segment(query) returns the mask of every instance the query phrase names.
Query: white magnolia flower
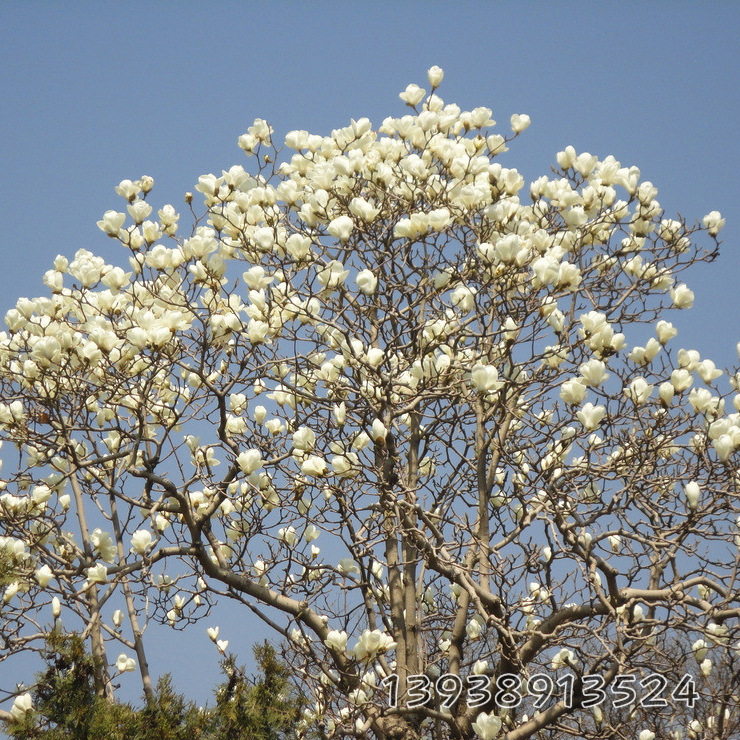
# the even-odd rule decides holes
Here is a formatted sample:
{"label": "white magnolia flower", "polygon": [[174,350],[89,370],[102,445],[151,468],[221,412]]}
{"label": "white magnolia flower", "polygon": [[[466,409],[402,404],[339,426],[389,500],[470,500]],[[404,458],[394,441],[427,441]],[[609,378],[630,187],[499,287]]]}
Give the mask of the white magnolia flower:
{"label": "white magnolia flower", "polygon": [[117,555],[117,549],[112,537],[109,532],[104,531],[99,528],[93,530],[90,538],[101,559],[106,562],[113,562]]}
{"label": "white magnolia flower", "polygon": [[713,440],[712,445],[716,452],[718,457],[721,461],[726,462],[734,451],[736,444],[733,438],[730,434],[723,434]]}
{"label": "white magnolia flower", "polygon": [[[362,431],[357,434],[354,439],[352,443],[352,448],[356,450],[360,450],[367,446],[371,442],[371,437],[366,432]],[[379,433],[381,431],[379,427],[378,429]],[[384,425],[382,429],[385,429]],[[383,435],[383,440],[385,437]]]}
{"label": "white magnolia flower", "polygon": [[149,530],[141,529],[134,532],[131,539],[132,551],[137,554],[143,555],[151,545],[152,541],[152,534]]}
{"label": "white magnolia flower", "polygon": [[53,573],[48,565],[45,564],[35,571],[34,576],[41,588],[45,588],[53,577]]}
{"label": "white magnolia flower", "polygon": [[692,648],[693,653],[697,663],[701,664],[707,657],[708,647],[707,643],[702,639],[700,639],[693,643]]}
{"label": "white magnolia flower", "polygon": [[595,406],[589,402],[576,414],[577,418],[579,419],[586,430],[592,430],[598,427],[607,412],[604,406]]}
{"label": "white magnolia flower", "polygon": [[85,570],[88,583],[100,583],[102,584],[107,582],[107,567],[101,563],[96,564],[96,565]]}
{"label": "white magnolia flower", "polygon": [[376,629],[377,630],[365,630],[350,652],[357,661],[367,661],[371,660],[380,654],[383,654],[396,647],[396,643],[389,635]]}
{"label": "white magnolia flower", "polygon": [[471,384],[479,391],[484,392],[494,390],[500,386],[497,369],[491,365],[485,365],[479,364],[474,366],[471,372]]}
{"label": "white magnolia flower", "polygon": [[451,300],[452,304],[462,311],[469,312],[474,308],[475,302],[476,289],[464,285],[460,285],[451,293]]}
{"label": "white magnolia flower", "polygon": [[338,564],[338,568],[339,572],[346,575],[355,574],[360,574],[360,569],[354,558],[348,557],[340,560]]}
{"label": "white magnolia flower", "polygon": [[512,131],[517,134],[523,131],[528,128],[531,122],[530,117],[525,114],[513,114],[510,121],[511,125]]}
{"label": "white magnolia flower", "polygon": [[284,431],[284,426],[280,420],[281,419],[274,418],[266,421],[265,425],[268,431],[274,436],[278,435]]}
{"label": "white magnolia flower", "polygon": [[710,235],[715,236],[721,231],[725,224],[725,219],[721,217],[721,213],[715,210],[703,217],[703,224]]}
{"label": "white magnolia flower", "polygon": [[103,214],[103,219],[97,222],[98,227],[107,234],[113,237],[117,236],[126,218],[126,214],[114,211],[115,210],[108,210]]}
{"label": "white magnolia flower", "polygon": [[270,334],[270,325],[266,322],[254,319],[251,319],[247,324],[247,336],[251,344],[259,344],[267,342]]}
{"label": "white magnolia flower", "polygon": [[670,292],[671,298],[675,307],[681,309],[688,309],[693,305],[694,299],[694,293],[689,289],[687,285],[683,283],[674,288],[671,288]]}
{"label": "white magnolia flower", "polygon": [[714,622],[710,622],[707,626],[706,630],[706,634],[709,640],[714,644],[725,644],[728,633],[728,626],[725,624],[718,624]]}
{"label": "white magnolia flower", "polygon": [[440,290],[446,287],[449,283],[452,277],[452,268],[446,268],[442,270],[435,273],[433,278],[433,282],[435,289]]}
{"label": "white magnolia flower", "polygon": [[678,334],[678,330],[673,325],[673,324],[664,320],[657,321],[656,330],[658,341],[663,345],[664,345]]}
{"label": "white magnolia flower", "polygon": [[717,368],[712,360],[707,359],[700,362],[697,367],[696,370],[701,378],[705,383],[709,384],[722,375],[723,371]]}
{"label": "white magnolia flower", "polygon": [[137,225],[141,224],[150,214],[153,208],[146,201],[140,200],[136,200],[127,206],[127,211]]}
{"label": "white magnolia flower", "polygon": [[640,377],[634,379],[624,391],[625,395],[639,405],[646,402],[652,393],[654,386],[648,384],[644,378]]}
{"label": "white magnolia flower", "polygon": [[310,248],[312,243],[310,238],[297,234],[293,234],[287,239],[285,247],[291,258],[297,262],[305,261],[309,256],[311,252]]}
{"label": "white magnolia flower", "polygon": [[9,603],[13,598],[21,589],[21,584],[17,581],[12,581],[5,589],[3,595],[3,603]]}
{"label": "white magnolia flower", "polygon": [[381,348],[373,347],[368,349],[366,353],[366,358],[368,363],[372,368],[376,368],[384,361],[385,357],[385,352]]}
{"label": "white magnolia flower", "polygon": [[659,387],[659,396],[662,402],[666,406],[670,406],[672,402],[673,398],[675,394],[675,389],[672,383],[666,381],[662,383]]}
{"label": "white magnolia flower", "polygon": [[700,487],[696,481],[691,481],[684,486],[684,492],[688,507],[692,510],[696,509],[698,505],[701,493]]}
{"label": "white magnolia flower", "polygon": [[442,231],[453,222],[453,218],[448,208],[444,207],[443,208],[435,209],[426,214],[429,227],[436,231]]}
{"label": "white magnolia flower", "polygon": [[237,463],[243,472],[248,475],[262,467],[263,463],[260,450],[255,449],[250,449],[250,450],[240,453],[237,459]]}
{"label": "white magnolia flower", "polygon": [[427,74],[428,79],[430,84],[432,88],[438,87],[442,81],[444,77],[444,73],[443,69],[438,66],[434,65],[428,69]]}
{"label": "white magnolia flower", "polygon": [[690,371],[685,368],[681,368],[672,371],[670,381],[673,386],[676,393],[680,393],[688,389],[693,383],[693,378]]}
{"label": "white magnolia flower", "polygon": [[327,464],[325,460],[318,456],[312,455],[305,458],[301,464],[301,470],[304,475],[314,476],[319,477],[324,475],[327,470]]}
{"label": "white magnolia flower", "polygon": [[678,363],[680,368],[685,368],[691,372],[695,371],[698,367],[701,360],[699,352],[696,350],[688,350],[681,348],[678,353]]}
{"label": "white magnolia flower", "polygon": [[293,449],[307,451],[312,449],[315,445],[316,437],[315,432],[308,427],[302,426],[292,434]]}
{"label": "white magnolia flower", "polygon": [[374,273],[369,269],[364,269],[359,272],[356,278],[356,283],[359,290],[364,294],[369,296],[375,292],[378,281]]}
{"label": "white magnolia flower", "polygon": [[318,269],[317,278],[321,285],[328,289],[333,289],[344,283],[349,274],[349,270],[345,270],[342,262],[335,260],[330,260],[325,267]]}
{"label": "white magnolia flower", "polygon": [[328,224],[327,229],[328,233],[343,242],[346,242],[349,238],[355,225],[349,216],[343,215],[334,219]]}
{"label": "white magnolia flower", "polygon": [[380,212],[380,208],[374,205],[369,201],[362,197],[354,197],[349,204],[349,209],[352,214],[353,215],[367,223],[372,223],[376,218]]}
{"label": "white magnolia flower", "polygon": [[606,366],[603,361],[596,359],[592,359],[578,367],[586,385],[593,387],[598,387],[610,376],[606,371]]}
{"label": "white magnolia flower", "polygon": [[308,143],[309,135],[308,131],[302,130],[295,130],[287,133],[285,139],[285,145],[289,148],[297,150],[300,150],[307,147]]}
{"label": "white magnolia flower", "polygon": [[16,697],[10,711],[13,718],[20,721],[24,717],[26,713],[31,712],[33,709],[32,699],[30,693],[25,693]]}
{"label": "white magnolia flower", "polygon": [[331,464],[332,468],[336,474],[342,477],[354,477],[359,472],[358,467],[359,460],[355,453],[348,453],[344,455],[335,455],[331,460]]}
{"label": "white magnolia flower", "polygon": [[720,407],[721,402],[719,398],[713,395],[709,389],[703,388],[699,389],[691,389],[689,396],[689,403],[697,413],[715,414]]}
{"label": "white magnolia flower", "polygon": [[383,423],[380,419],[374,419],[372,423],[371,430],[371,438],[376,442],[382,442],[386,439],[387,435],[387,429]]}
{"label": "white magnolia flower", "polygon": [[536,282],[543,286],[553,284],[557,281],[560,274],[560,263],[552,254],[537,258],[531,266],[536,279]]}
{"label": "white magnolia flower", "polygon": [[473,619],[469,620],[466,626],[466,633],[469,639],[472,641],[478,640],[481,636],[483,632],[483,626],[479,620],[480,619],[471,618]]}
{"label": "white magnolia flower", "polygon": [[140,182],[135,182],[128,179],[123,179],[115,189],[116,193],[128,201],[132,201],[142,190],[142,186]]}
{"label": "white magnolia flower", "polygon": [[570,650],[566,648],[562,648],[552,659],[551,664],[552,669],[555,670],[568,665],[574,660],[574,653]]}
{"label": "white magnolia flower", "polygon": [[578,405],[584,400],[587,390],[586,386],[579,378],[566,381],[561,385],[560,396],[564,402],[573,405]]}
{"label": "white magnolia flower", "polygon": [[267,571],[267,567],[264,561],[259,559],[253,564],[253,570],[256,576],[261,578]]}
{"label": "white magnolia flower", "polygon": [[136,661],[132,658],[127,656],[123,653],[118,656],[116,663],[116,667],[120,673],[134,671],[136,667]]}
{"label": "white magnolia flower", "polygon": [[346,420],[346,405],[344,401],[339,404],[334,404],[332,408],[333,415],[338,426],[343,426]]}
{"label": "white magnolia flower", "polygon": [[278,531],[278,539],[284,543],[289,547],[293,547],[297,543],[299,538],[295,529],[293,526],[290,526],[286,528],[280,528]]}
{"label": "white magnolia flower", "polygon": [[344,631],[331,630],[327,635],[324,641],[324,644],[331,649],[341,653],[345,651],[348,639],[348,634]]}
{"label": "white magnolia flower", "polygon": [[502,726],[502,721],[499,717],[492,713],[481,712],[477,717],[475,722],[472,724],[472,728],[476,733],[480,740],[493,740],[498,736]]}
{"label": "white magnolia flower", "polygon": [[424,98],[426,91],[417,85],[412,83],[407,86],[404,92],[400,93],[399,96],[404,102],[411,106],[416,106]]}

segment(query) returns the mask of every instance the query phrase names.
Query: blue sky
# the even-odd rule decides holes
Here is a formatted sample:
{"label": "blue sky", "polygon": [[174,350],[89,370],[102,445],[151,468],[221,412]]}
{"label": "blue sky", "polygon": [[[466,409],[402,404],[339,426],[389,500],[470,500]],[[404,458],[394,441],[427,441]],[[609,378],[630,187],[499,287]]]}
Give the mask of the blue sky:
{"label": "blue sky", "polygon": [[[658,187],[661,205],[694,221],[715,208],[727,218],[722,257],[684,276],[696,293],[695,309],[669,318],[679,327],[680,346],[696,348],[722,366],[737,360],[740,210],[735,189],[740,168],[740,146],[737,139],[740,2],[457,2],[359,3],[344,2],[18,3],[4,1],[0,11],[0,317],[19,297],[45,293],[40,277],[59,253],[70,256],[82,246],[126,266],[126,256],[94,225],[105,210],[123,205],[113,188],[121,179],[151,175],[156,181],[151,203],[182,205],[183,192],[193,189],[199,175],[246,162],[235,141],[256,116],[268,119],[279,135],[297,127],[321,134],[366,115],[378,126],[384,117],[405,112],[397,95],[410,82],[426,85],[426,69],[435,63],[446,70],[440,96],[463,107],[489,106],[504,130],[512,113],[529,113],[533,123],[506,156],[530,180],[546,173],[566,144],[636,166]],[[199,701],[206,701],[217,676],[217,659],[202,626],[188,643],[189,654],[164,637],[149,660],[155,672],[173,671],[177,686]],[[223,633],[247,660],[255,629],[250,617],[232,612],[220,620]],[[0,685],[14,678],[0,663]]]}

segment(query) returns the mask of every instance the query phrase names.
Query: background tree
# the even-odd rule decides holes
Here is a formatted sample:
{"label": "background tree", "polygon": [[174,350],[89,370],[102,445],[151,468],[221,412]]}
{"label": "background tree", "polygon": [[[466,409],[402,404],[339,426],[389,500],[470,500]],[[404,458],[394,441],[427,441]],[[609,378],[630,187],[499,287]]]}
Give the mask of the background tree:
{"label": "background tree", "polygon": [[[255,164],[198,179],[205,206],[188,237],[178,238],[180,216],[170,204],[152,213],[150,177],[119,183],[126,211],[107,211],[98,226],[130,252],[128,273],[81,249],[71,262],[60,256],[44,278],[52,296],[22,301],[5,316],[9,331],[0,342],[0,434],[18,450],[1,502],[7,535],[2,542],[6,651],[33,648],[48,630],[48,616],[68,610],[87,625],[101,696],[113,694],[105,643],[122,643],[137,656],[119,655],[116,670],[139,669],[145,693],[154,696],[141,631],[148,618],[181,627],[202,617],[214,599],[233,598],[291,642],[293,669],[315,697],[305,724],[319,722],[326,737],[518,739],[553,732],[601,738],[632,735],[686,731],[730,738],[738,720],[729,700],[738,671],[738,419],[737,375],[721,390],[722,371],[695,351],[675,348],[676,329],[665,317],[694,302],[682,271],[716,257],[723,220],[715,210],[696,225],[667,215],[637,168],[566,147],[553,174],[530,183],[497,161],[530,120],[512,115],[510,136],[495,133],[489,108],[464,111],[436,96],[443,70],[429,69],[430,93],[412,84],[400,96],[414,111],[375,128],[364,118],[323,137],[296,130],[285,137],[286,155],[273,147],[271,127],[259,118],[238,143]],[[104,609],[120,599],[125,607],[109,622]],[[227,649],[217,627],[208,630],[220,651]],[[660,708],[640,706],[650,695],[667,703]]]}
{"label": "background tree", "polygon": [[281,740],[295,737],[303,701],[291,680],[287,666],[278,658],[275,649],[266,642],[255,646],[254,652],[259,674],[248,677],[244,669],[236,666],[232,655],[222,661],[223,682],[215,689],[216,701],[214,707],[198,708],[174,690],[168,673],[160,678],[151,697],[139,708],[118,700],[108,701],[95,691],[95,663],[78,635],[51,634],[48,641],[48,650],[44,656],[46,667],[37,677],[33,692],[33,710],[16,714],[7,727],[13,740],[161,740],[240,740]]}
{"label": "background tree", "polygon": [[214,737],[250,740],[257,737],[266,740],[282,740],[295,737],[304,702],[292,680],[288,665],[280,660],[273,646],[266,642],[254,647],[254,655],[260,674],[254,679],[247,678],[244,667],[237,667],[232,656],[224,659],[222,669],[227,678],[216,693],[216,705],[212,713],[212,732]]}

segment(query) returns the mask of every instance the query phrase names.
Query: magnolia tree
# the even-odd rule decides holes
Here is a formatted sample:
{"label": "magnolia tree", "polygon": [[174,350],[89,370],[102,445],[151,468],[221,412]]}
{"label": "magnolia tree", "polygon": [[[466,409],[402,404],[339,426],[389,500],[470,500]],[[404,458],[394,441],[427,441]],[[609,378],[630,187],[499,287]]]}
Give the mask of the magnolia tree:
{"label": "magnolia tree", "polygon": [[[117,673],[138,670],[146,695],[152,694],[142,629],[154,618],[178,628],[204,618],[217,599],[232,599],[270,626],[290,649],[294,673],[314,697],[303,734],[380,739],[575,737],[739,737],[740,521],[736,448],[740,445],[739,378],[677,343],[673,310],[690,308],[694,295],[681,276],[686,267],[715,258],[723,220],[716,210],[696,224],[668,217],[638,169],[567,148],[557,155],[557,168],[526,186],[522,175],[497,161],[529,123],[527,115],[511,116],[511,133],[496,133],[490,108],[464,111],[435,94],[444,73],[435,66],[428,73],[431,92],[411,84],[400,97],[413,111],[375,128],[364,118],[324,136],[293,130],[277,150],[269,124],[259,118],[238,141],[254,166],[199,177],[204,203],[187,235],[173,205],[150,206],[151,177],[120,182],[121,210],[108,210],[98,224],[129,256],[120,268],[83,249],[70,261],[60,256],[44,277],[50,296],[17,302],[0,341],[0,427],[6,464],[1,504],[2,656],[40,648],[49,631],[80,625],[95,657],[99,692],[111,697]],[[238,626],[201,623],[221,652]],[[33,713],[31,694],[17,692],[8,719]]]}

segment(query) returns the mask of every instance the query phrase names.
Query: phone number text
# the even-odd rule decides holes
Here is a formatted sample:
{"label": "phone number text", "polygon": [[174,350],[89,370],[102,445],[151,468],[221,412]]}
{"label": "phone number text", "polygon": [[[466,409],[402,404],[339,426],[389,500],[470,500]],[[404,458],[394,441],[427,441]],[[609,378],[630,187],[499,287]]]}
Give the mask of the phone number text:
{"label": "phone number text", "polygon": [[[643,678],[628,674],[617,674],[608,685],[603,676],[592,674],[580,676],[570,673],[555,680],[547,674],[539,673],[525,679],[515,674],[500,674],[494,682],[489,676],[474,674],[463,679],[457,674],[446,673],[435,679],[423,674],[407,675],[403,705],[408,709],[436,706],[451,708],[460,700],[464,692],[467,706],[473,708],[492,704],[502,708],[515,708],[520,706],[527,696],[532,697],[534,710],[543,709],[554,700],[562,701],[569,710],[574,707],[587,708],[609,703],[615,708],[638,706],[657,709],[681,703],[692,709],[698,698],[694,678],[686,673],[672,689],[667,678],[661,674],[651,673]],[[388,702],[391,707],[397,707],[401,689],[399,676],[394,672],[380,682],[388,690]]]}

